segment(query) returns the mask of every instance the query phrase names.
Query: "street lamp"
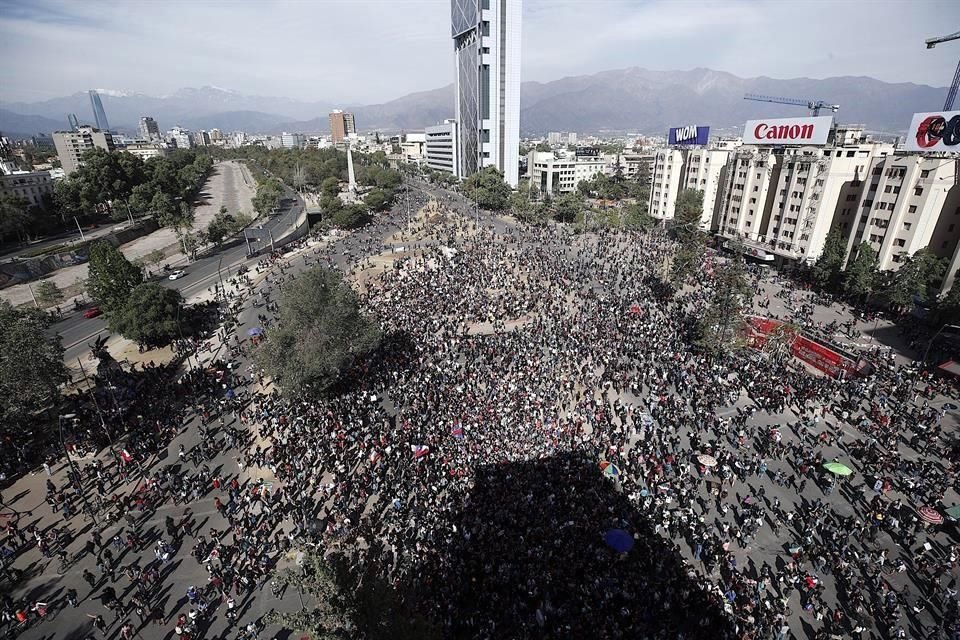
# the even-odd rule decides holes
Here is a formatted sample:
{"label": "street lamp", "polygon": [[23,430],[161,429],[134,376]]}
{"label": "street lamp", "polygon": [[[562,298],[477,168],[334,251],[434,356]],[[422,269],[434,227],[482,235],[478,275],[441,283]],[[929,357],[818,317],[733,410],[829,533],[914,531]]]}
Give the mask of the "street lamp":
{"label": "street lamp", "polygon": [[63,414],[58,416],[59,433],[60,443],[64,451],[69,466],[78,483],[79,493],[86,511],[90,516],[92,521],[95,526],[97,526],[96,515],[87,500],[82,485],[82,478],[71,457],[69,450],[66,446],[63,436],[63,420],[76,420],[78,416],[74,413]]}

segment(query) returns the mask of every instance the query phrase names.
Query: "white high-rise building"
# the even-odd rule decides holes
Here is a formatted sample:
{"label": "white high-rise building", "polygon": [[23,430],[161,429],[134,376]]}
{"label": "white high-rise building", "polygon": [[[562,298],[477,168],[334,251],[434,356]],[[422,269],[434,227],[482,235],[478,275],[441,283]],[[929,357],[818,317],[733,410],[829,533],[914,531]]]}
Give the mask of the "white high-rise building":
{"label": "white high-rise building", "polygon": [[515,188],[518,180],[520,90],[521,0],[451,0],[451,20],[455,54],[455,109],[458,132],[460,176],[465,177],[488,165],[502,170],[506,182]]}
{"label": "white high-rise building", "polygon": [[425,131],[425,153],[427,166],[435,170],[446,171],[458,176],[457,151],[457,143],[456,139],[457,129],[456,122],[449,118],[443,124],[427,127]]}

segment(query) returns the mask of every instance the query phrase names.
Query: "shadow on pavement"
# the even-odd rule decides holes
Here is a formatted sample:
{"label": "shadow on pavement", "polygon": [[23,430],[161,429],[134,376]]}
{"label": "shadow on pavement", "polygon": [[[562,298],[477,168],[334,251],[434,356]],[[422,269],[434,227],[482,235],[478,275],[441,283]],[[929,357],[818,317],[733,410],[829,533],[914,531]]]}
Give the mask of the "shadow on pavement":
{"label": "shadow on pavement", "polygon": [[[734,637],[734,628],[722,611],[722,597],[704,592],[691,569],[683,564],[677,547],[654,534],[652,525],[601,473],[596,463],[578,452],[530,462],[484,466],[476,470],[474,484],[461,511],[450,515],[451,526],[447,545],[436,555],[427,555],[408,589],[420,584],[421,606],[432,619],[445,621],[446,636],[458,638],[647,638],[709,637],[717,640]],[[636,545],[627,554],[617,554],[604,544],[604,533],[612,529],[622,529],[634,535]]]}

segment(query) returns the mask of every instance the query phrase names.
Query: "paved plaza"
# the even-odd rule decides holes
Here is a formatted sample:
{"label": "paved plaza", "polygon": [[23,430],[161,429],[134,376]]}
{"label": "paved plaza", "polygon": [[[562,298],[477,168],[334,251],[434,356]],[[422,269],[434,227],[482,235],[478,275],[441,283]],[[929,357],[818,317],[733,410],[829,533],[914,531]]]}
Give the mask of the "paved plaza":
{"label": "paved plaza", "polygon": [[[442,216],[406,216],[405,208],[345,238],[307,244],[251,273],[230,291],[242,308],[235,329],[211,339],[198,354],[205,367],[228,360],[241,404],[220,419],[189,410],[162,449],[138,461],[145,475],[106,481],[104,495],[138,492],[173,464],[182,478],[201,476],[196,497],[170,490],[160,505],[103,528],[100,547],[80,515],[65,521],[45,500],[48,480],[58,489],[68,485],[64,463],[36,470],[3,491],[2,522],[46,532],[66,526],[67,552],[78,560],[61,576],[32,539],[20,547],[11,565],[26,574],[8,592],[27,607],[46,602],[47,617],[24,630],[21,638],[87,638],[97,614],[112,626],[92,637],[172,638],[179,617],[205,604],[190,638],[291,637],[262,623],[269,610],[298,611],[299,597],[271,589],[271,569],[290,567],[308,539],[342,555],[358,576],[369,569],[412,599],[410,609],[438,622],[444,637],[471,638],[816,638],[948,638],[956,618],[956,525],[925,525],[918,510],[958,505],[952,443],[957,429],[956,392],[951,382],[929,377],[912,364],[923,344],[882,318],[831,330],[850,319],[850,312],[757,267],[751,272],[754,312],[795,321],[804,305],[806,327],[877,363],[877,373],[863,380],[832,380],[793,360],[752,351],[720,361],[691,349],[691,321],[701,313],[712,284],[706,275],[675,296],[665,296],[655,282],[672,244],[659,234],[573,234],[561,227],[527,228],[485,214],[478,232],[470,209],[456,196],[418,187],[411,198],[414,212],[431,196],[441,202]],[[318,262],[340,268],[356,283],[365,308],[379,318],[388,340],[382,355],[337,399],[292,403],[267,395],[250,363],[250,330],[273,321],[263,302],[276,301],[284,284]],[[850,467],[852,476],[832,475],[822,467],[833,461]],[[208,458],[195,465],[189,456],[210,449]],[[114,581],[103,549],[113,549]],[[187,592],[191,586],[209,594],[200,600]],[[221,579],[232,567],[234,590]],[[222,389],[204,405],[221,405]],[[132,531],[144,545],[127,546]],[[85,494],[98,493],[92,476]]]}

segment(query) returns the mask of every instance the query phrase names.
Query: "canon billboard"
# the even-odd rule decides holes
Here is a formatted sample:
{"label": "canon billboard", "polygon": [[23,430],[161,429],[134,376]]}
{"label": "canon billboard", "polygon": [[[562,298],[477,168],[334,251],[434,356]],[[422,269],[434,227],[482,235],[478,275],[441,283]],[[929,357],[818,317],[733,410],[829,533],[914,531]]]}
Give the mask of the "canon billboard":
{"label": "canon billboard", "polygon": [[830,116],[816,117],[750,120],[745,123],[743,137],[743,144],[766,145],[825,145],[834,119]]}
{"label": "canon billboard", "polygon": [[668,136],[668,144],[673,145],[707,145],[709,137],[709,126],[703,126],[689,125],[687,126],[670,128]]}
{"label": "canon billboard", "polygon": [[950,112],[931,112],[914,114],[904,145],[905,149],[911,151],[935,151],[960,152],[960,111],[952,111]]}

